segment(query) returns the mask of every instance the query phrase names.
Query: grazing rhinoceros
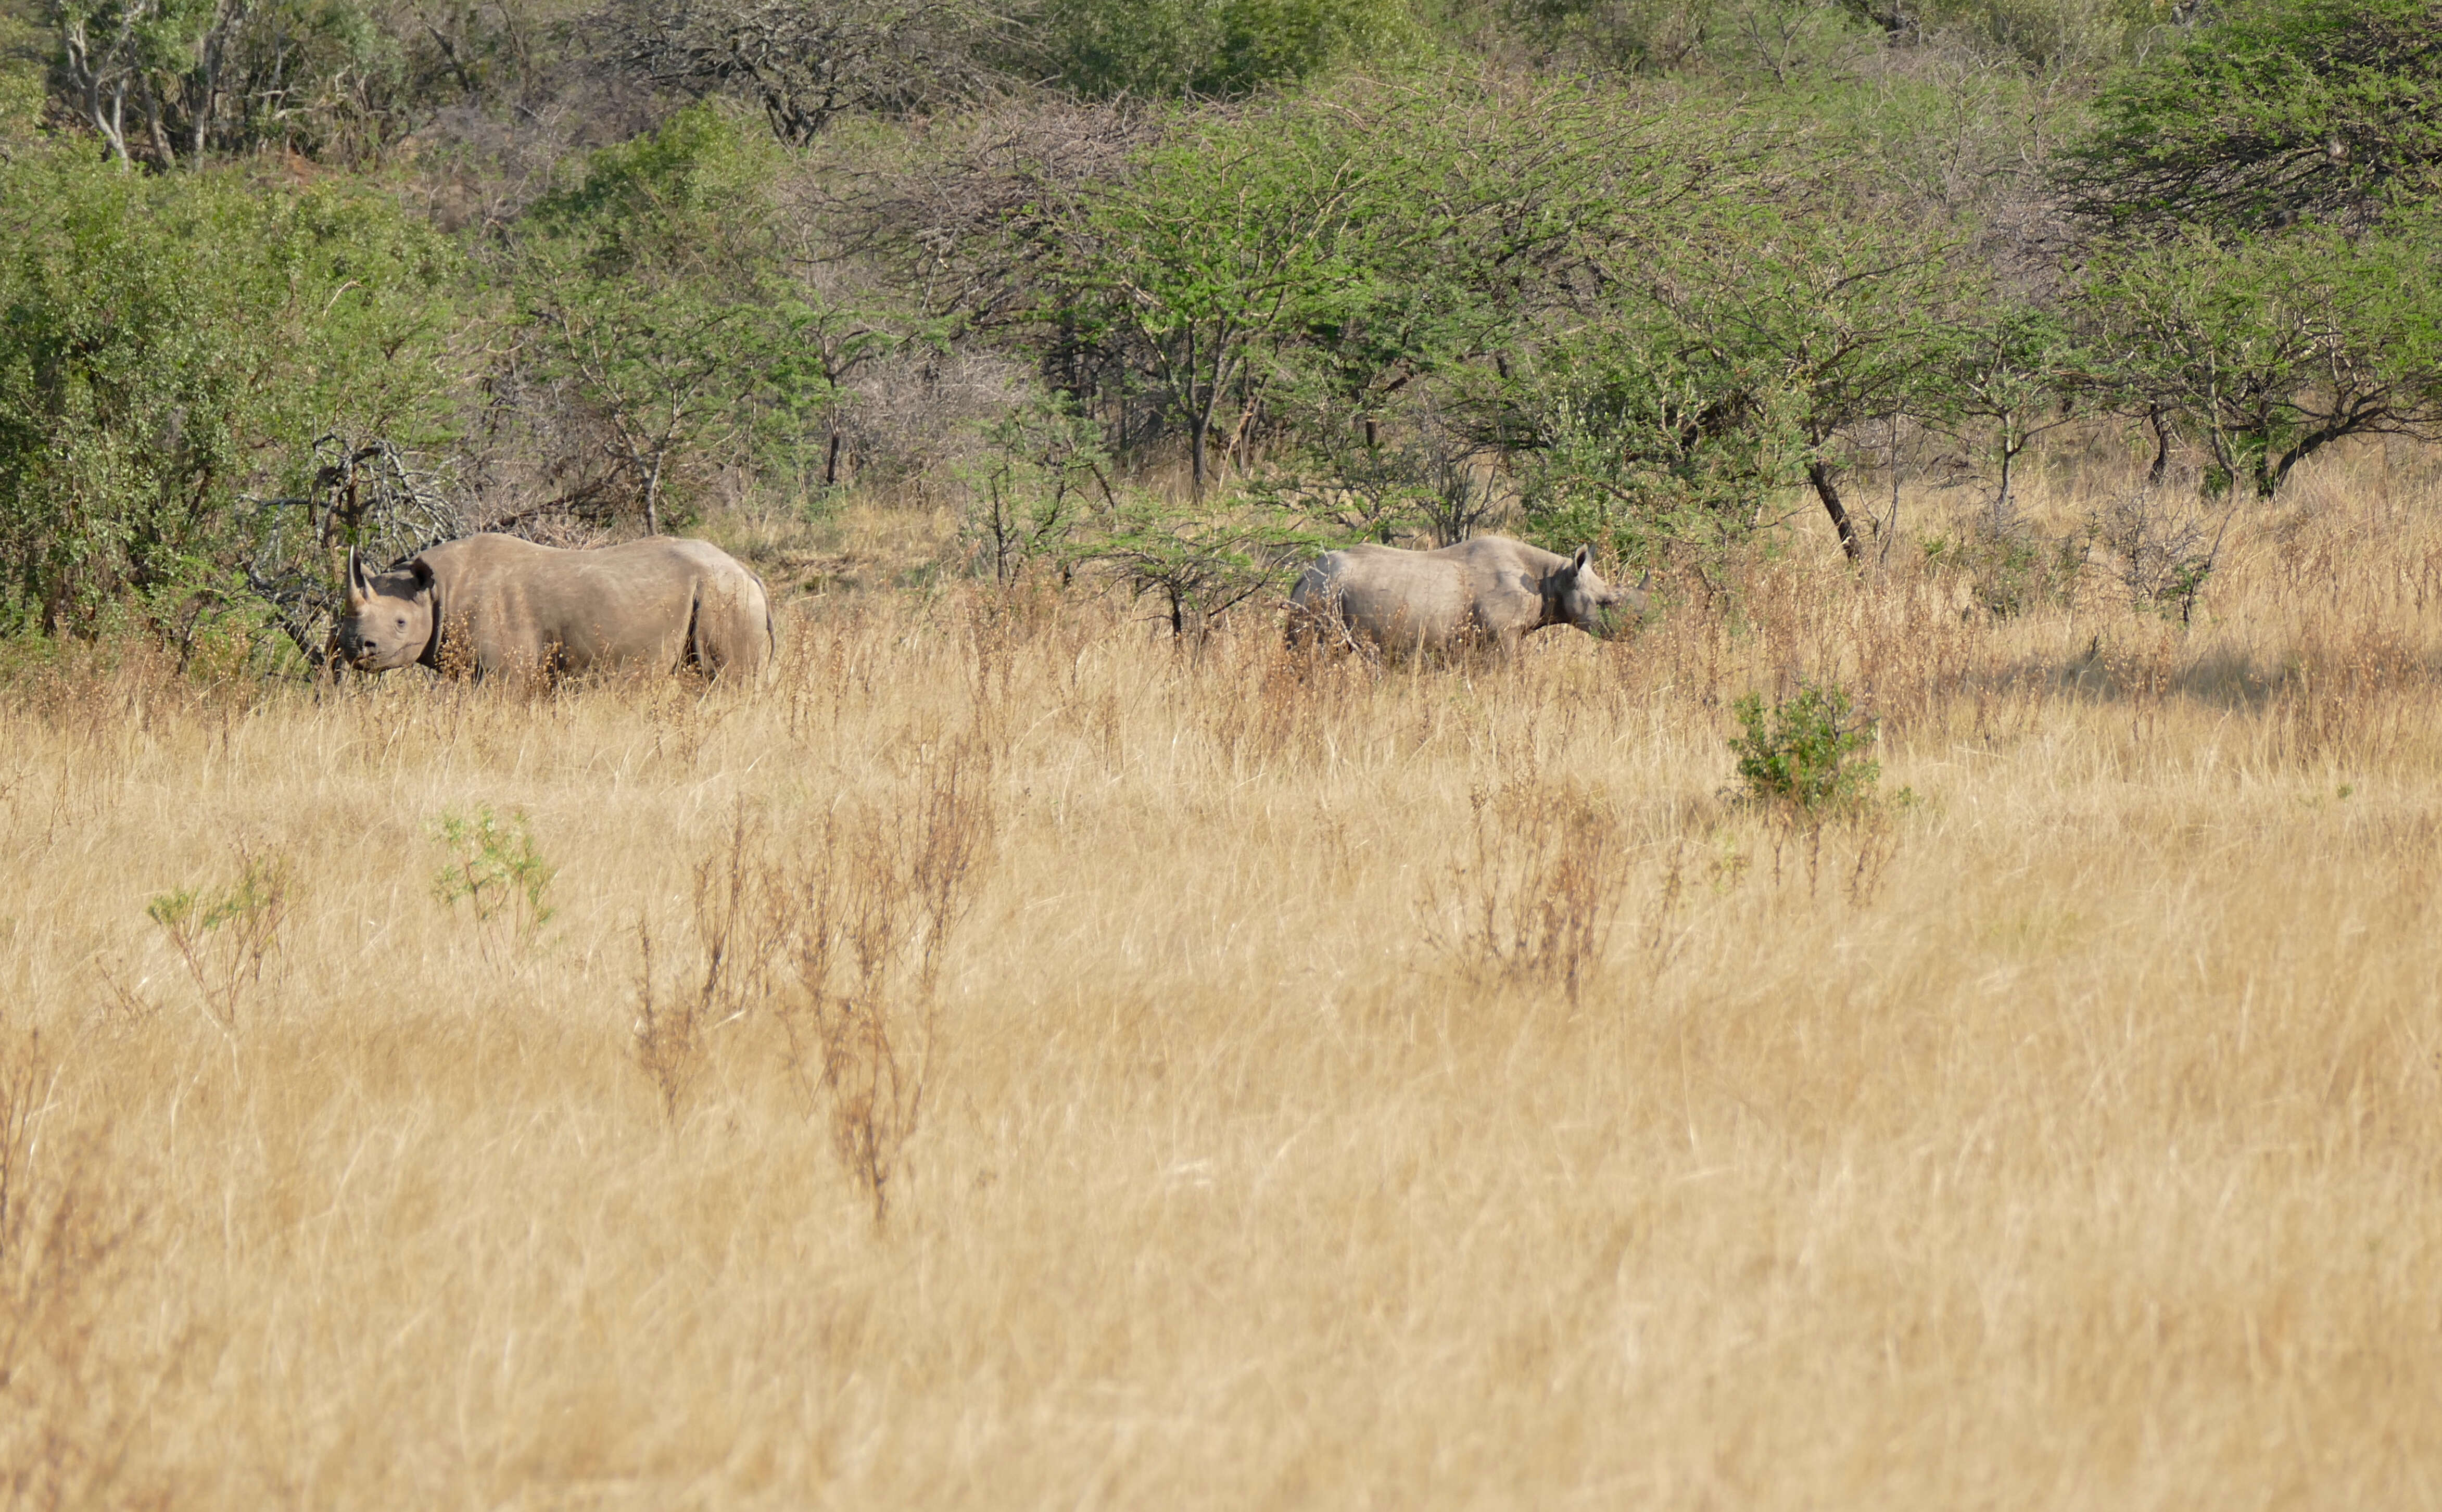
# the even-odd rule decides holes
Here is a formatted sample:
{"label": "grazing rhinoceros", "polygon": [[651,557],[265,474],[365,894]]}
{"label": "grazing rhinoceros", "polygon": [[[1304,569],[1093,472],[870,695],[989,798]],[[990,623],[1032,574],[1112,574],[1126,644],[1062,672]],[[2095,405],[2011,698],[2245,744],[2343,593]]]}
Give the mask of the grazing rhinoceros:
{"label": "grazing rhinoceros", "polygon": [[1427,553],[1366,544],[1327,553],[1304,572],[1292,595],[1291,640],[1365,641],[1394,656],[1482,645],[1511,653],[1525,632],[1567,623],[1607,640],[1629,614],[1642,615],[1649,602],[1644,581],[1633,587],[1610,587],[1594,572],[1590,546],[1568,557],[1508,538],[1485,536]]}
{"label": "grazing rhinoceros", "polygon": [[550,676],[611,671],[669,673],[690,665],[708,676],[760,674],[773,663],[777,642],[769,599],[760,578],[720,550],[703,541],[657,537],[594,550],[562,550],[498,534],[480,534],[434,545],[386,572],[369,574],[352,550],[348,567],[348,609],[337,633],[343,661],[362,670],[385,670],[420,663],[450,674]]}

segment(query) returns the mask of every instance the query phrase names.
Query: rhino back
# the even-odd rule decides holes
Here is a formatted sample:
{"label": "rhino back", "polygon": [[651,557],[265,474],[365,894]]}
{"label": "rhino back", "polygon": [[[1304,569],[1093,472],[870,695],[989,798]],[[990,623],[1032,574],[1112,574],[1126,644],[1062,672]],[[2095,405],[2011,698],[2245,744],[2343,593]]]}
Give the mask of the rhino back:
{"label": "rhino back", "polygon": [[443,544],[423,555],[434,573],[444,614],[468,639],[477,669],[489,673],[553,665],[571,673],[622,667],[643,670],[673,670],[684,660],[698,600],[719,596],[736,602],[751,595],[756,611],[763,609],[759,586],[730,558],[706,543],[659,537],[592,550],[567,551],[502,536],[480,535]]}
{"label": "rhino back", "polygon": [[1439,647],[1467,633],[1473,625],[1473,592],[1464,564],[1433,556],[1377,545],[1360,545],[1327,554],[1317,565],[1322,578],[1321,589],[1338,607],[1340,617],[1350,629],[1391,648]]}

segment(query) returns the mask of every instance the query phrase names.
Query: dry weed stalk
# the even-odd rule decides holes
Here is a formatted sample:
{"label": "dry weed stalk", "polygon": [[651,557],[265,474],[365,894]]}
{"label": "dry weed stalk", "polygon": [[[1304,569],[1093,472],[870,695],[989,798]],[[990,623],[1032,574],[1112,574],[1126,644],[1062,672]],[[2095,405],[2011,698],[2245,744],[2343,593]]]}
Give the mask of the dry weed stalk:
{"label": "dry weed stalk", "polygon": [[937,747],[916,767],[917,788],[902,826],[877,811],[832,819],[798,864],[793,889],[797,993],[775,1001],[784,1036],[785,1067],[810,1106],[827,1111],[835,1150],[853,1181],[869,1198],[877,1224],[886,1221],[891,1187],[922,1118],[938,1041],[939,975],[955,931],[970,911],[993,851],[998,820],[990,796],[991,752],[972,737]]}
{"label": "dry weed stalk", "polygon": [[657,996],[651,933],[647,920],[638,917],[637,1014],[631,1028],[633,1057],[659,1098],[666,1120],[675,1126],[682,1102],[700,1073],[704,1047],[704,995],[682,993],[673,1001]]}
{"label": "dry weed stalk", "polygon": [[771,996],[771,969],[786,953],[798,925],[799,900],[793,895],[786,870],[772,855],[768,824],[739,804],[734,812],[728,837],[695,865],[692,916],[696,939],[703,957],[703,974],[698,993],[703,1014],[714,1023],[733,1021]]}
{"label": "dry weed stalk", "polygon": [[1625,833],[1609,801],[1578,786],[1526,779],[1470,793],[1472,822],[1468,848],[1440,878],[1427,881],[1420,902],[1429,942],[1474,970],[1559,985],[1574,1004],[1588,975],[1599,966],[1626,893]]}
{"label": "dry weed stalk", "polygon": [[[936,1038],[940,975],[957,927],[971,910],[993,852],[997,822],[990,790],[993,756],[981,738],[973,735],[927,747],[913,766],[913,791],[895,802],[834,813],[793,856],[780,854],[765,820],[739,806],[723,835],[693,866],[692,943],[702,969],[689,989],[673,994],[659,985],[650,926],[640,917],[633,1057],[673,1124],[703,1067],[711,1031],[766,1004],[781,1030],[783,1067],[811,1109],[827,1113],[838,1156],[881,1222],[886,1218],[891,1186],[921,1118]],[[794,964],[794,984],[785,991],[773,978],[783,960]]]}

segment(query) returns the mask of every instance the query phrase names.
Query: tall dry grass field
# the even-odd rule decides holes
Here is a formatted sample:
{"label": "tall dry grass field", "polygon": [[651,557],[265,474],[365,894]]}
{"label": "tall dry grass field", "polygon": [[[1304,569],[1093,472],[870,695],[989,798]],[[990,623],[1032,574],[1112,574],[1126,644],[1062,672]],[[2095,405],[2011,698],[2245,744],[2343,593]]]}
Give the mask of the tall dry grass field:
{"label": "tall dry grass field", "polygon": [[[2442,1503],[2442,490],[2365,454],[2233,523],[2194,624],[2133,608],[2098,558],[2073,592],[1996,621],[1967,573],[1899,559],[1860,582],[1813,541],[1675,600],[1632,641],[1548,632],[1517,665],[1390,670],[1293,662],[1256,622],[1181,647],[1118,606],[960,590],[805,600],[770,688],[607,687],[538,697],[398,676],[332,691],[181,680],[136,651],[19,665],[0,714],[0,1502],[191,1507],[1182,1506],[2378,1507]],[[1832,676],[1881,716],[1882,807],[1810,832],[1733,796],[1731,701]],[[2064,520],[2097,502],[2064,483],[2044,506]]]}

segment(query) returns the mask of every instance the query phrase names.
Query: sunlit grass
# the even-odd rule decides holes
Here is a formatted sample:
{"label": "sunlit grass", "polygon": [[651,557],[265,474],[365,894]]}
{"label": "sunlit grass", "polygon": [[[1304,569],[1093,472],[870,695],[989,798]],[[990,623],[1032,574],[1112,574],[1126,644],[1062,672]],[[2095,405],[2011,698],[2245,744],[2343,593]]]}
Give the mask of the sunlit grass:
{"label": "sunlit grass", "polygon": [[[217,1505],[1090,1505],[2375,1506],[2420,1502],[2442,1446],[2442,496],[2359,458],[2235,524],[2195,626],[2131,607],[2098,562],[2078,592],[1997,622],[1912,545],[1862,585],[1813,536],[1707,594],[1692,576],[1633,641],[1549,632],[1516,665],[1404,672],[1295,661],[1255,622],[1184,647],[1115,605],[1033,593],[838,592],[793,607],[779,682],[759,692],[647,684],[529,696],[402,677],[329,691],[179,679],[140,650],[19,665],[0,707],[0,1032],[25,1115],[14,1180],[65,1224],[0,1226],[0,1483],[32,1503]],[[1733,701],[1836,679],[1880,716],[1881,803],[1813,829],[1736,796]],[[259,981],[209,996],[147,905],[184,887],[210,899],[276,861],[287,894]],[[547,920],[483,922],[446,895],[437,821],[483,807],[526,832],[551,875]],[[877,1109],[888,1200],[856,1168],[853,1088],[879,1065],[866,1013],[923,1096]],[[895,954],[869,978],[843,932],[809,984],[810,899],[844,932],[883,907]],[[1502,922],[1555,887],[1606,920],[1542,953]],[[975,843],[959,912],[925,912],[950,829]],[[2035,511],[2066,532],[2093,500],[2064,483]],[[852,1050],[826,1083],[826,1025]]]}

